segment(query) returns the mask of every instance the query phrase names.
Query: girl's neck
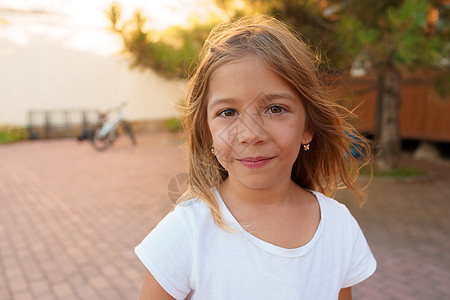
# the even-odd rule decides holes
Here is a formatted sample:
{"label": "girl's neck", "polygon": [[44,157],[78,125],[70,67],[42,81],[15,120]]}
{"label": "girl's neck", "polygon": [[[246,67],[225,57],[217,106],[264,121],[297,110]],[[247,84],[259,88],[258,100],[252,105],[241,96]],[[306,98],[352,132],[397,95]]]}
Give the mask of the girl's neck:
{"label": "girl's neck", "polygon": [[240,182],[231,178],[227,178],[223,184],[219,187],[219,191],[227,205],[238,206],[242,208],[257,209],[255,210],[267,208],[281,207],[290,204],[297,198],[296,195],[301,188],[296,185],[293,181],[287,180],[274,186],[261,189],[248,187],[244,185]]}

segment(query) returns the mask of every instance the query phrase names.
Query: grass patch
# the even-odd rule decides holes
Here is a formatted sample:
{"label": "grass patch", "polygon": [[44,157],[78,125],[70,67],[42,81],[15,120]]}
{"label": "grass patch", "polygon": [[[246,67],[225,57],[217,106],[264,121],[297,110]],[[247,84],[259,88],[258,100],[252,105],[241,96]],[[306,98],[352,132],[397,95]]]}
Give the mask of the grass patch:
{"label": "grass patch", "polygon": [[16,142],[28,139],[29,137],[27,129],[21,127],[9,125],[0,125],[0,144],[4,144]]}
{"label": "grass patch", "polygon": [[[427,172],[424,170],[411,167],[407,166],[400,166],[392,169],[386,172],[381,172],[374,169],[373,172],[373,176],[376,177],[384,177],[400,179],[404,179],[417,177],[426,176]],[[364,176],[371,176],[371,170],[369,166],[365,166],[360,170],[360,174]]]}

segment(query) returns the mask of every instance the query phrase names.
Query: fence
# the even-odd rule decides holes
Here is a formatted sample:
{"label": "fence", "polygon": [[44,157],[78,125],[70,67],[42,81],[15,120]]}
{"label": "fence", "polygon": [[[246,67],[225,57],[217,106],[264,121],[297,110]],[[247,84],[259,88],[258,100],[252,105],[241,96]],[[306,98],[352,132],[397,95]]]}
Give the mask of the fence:
{"label": "fence", "polygon": [[[423,76],[415,75],[409,75],[404,77],[401,85],[400,128],[400,134],[403,139],[411,139],[441,142],[450,142],[450,98],[442,99],[434,90],[432,83]],[[361,131],[372,134],[375,132],[376,124],[376,108],[377,92],[376,87],[377,81],[375,76],[369,76],[354,78],[346,75],[344,76],[328,78],[334,82],[334,95],[348,106],[355,109],[354,111],[358,118],[355,122],[356,125]]]}
{"label": "fence", "polygon": [[30,139],[53,138],[68,137],[76,137],[83,131],[94,127],[98,125],[100,121],[99,115],[99,111],[95,110],[75,110],[53,111],[48,111],[37,110],[28,112],[28,127]]}

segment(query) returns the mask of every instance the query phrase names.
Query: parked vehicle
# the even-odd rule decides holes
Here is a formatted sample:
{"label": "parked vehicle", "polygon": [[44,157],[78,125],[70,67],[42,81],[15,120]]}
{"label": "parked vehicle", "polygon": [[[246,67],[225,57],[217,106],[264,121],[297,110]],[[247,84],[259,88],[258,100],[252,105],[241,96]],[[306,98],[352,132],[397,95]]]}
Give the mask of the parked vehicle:
{"label": "parked vehicle", "polygon": [[111,146],[119,134],[119,127],[122,127],[125,132],[127,133],[130,138],[133,145],[136,145],[136,140],[135,135],[131,127],[127,121],[123,117],[122,110],[126,103],[126,101],[120,105],[116,107],[110,109],[100,114],[100,120],[101,122],[98,127],[88,131],[84,131],[78,138],[78,140],[88,139],[96,150],[100,151],[104,151],[110,146]]}

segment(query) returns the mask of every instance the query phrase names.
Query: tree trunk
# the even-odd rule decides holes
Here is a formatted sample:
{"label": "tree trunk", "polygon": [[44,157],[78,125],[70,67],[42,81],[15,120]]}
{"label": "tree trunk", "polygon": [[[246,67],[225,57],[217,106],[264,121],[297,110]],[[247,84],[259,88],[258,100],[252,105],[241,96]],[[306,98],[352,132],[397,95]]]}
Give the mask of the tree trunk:
{"label": "tree trunk", "polygon": [[400,124],[399,120],[400,94],[400,90],[401,76],[399,71],[393,67],[388,67],[381,70],[378,77],[378,92],[377,121],[376,138],[378,146],[375,168],[379,171],[384,172],[393,168],[395,164],[401,149]]}

